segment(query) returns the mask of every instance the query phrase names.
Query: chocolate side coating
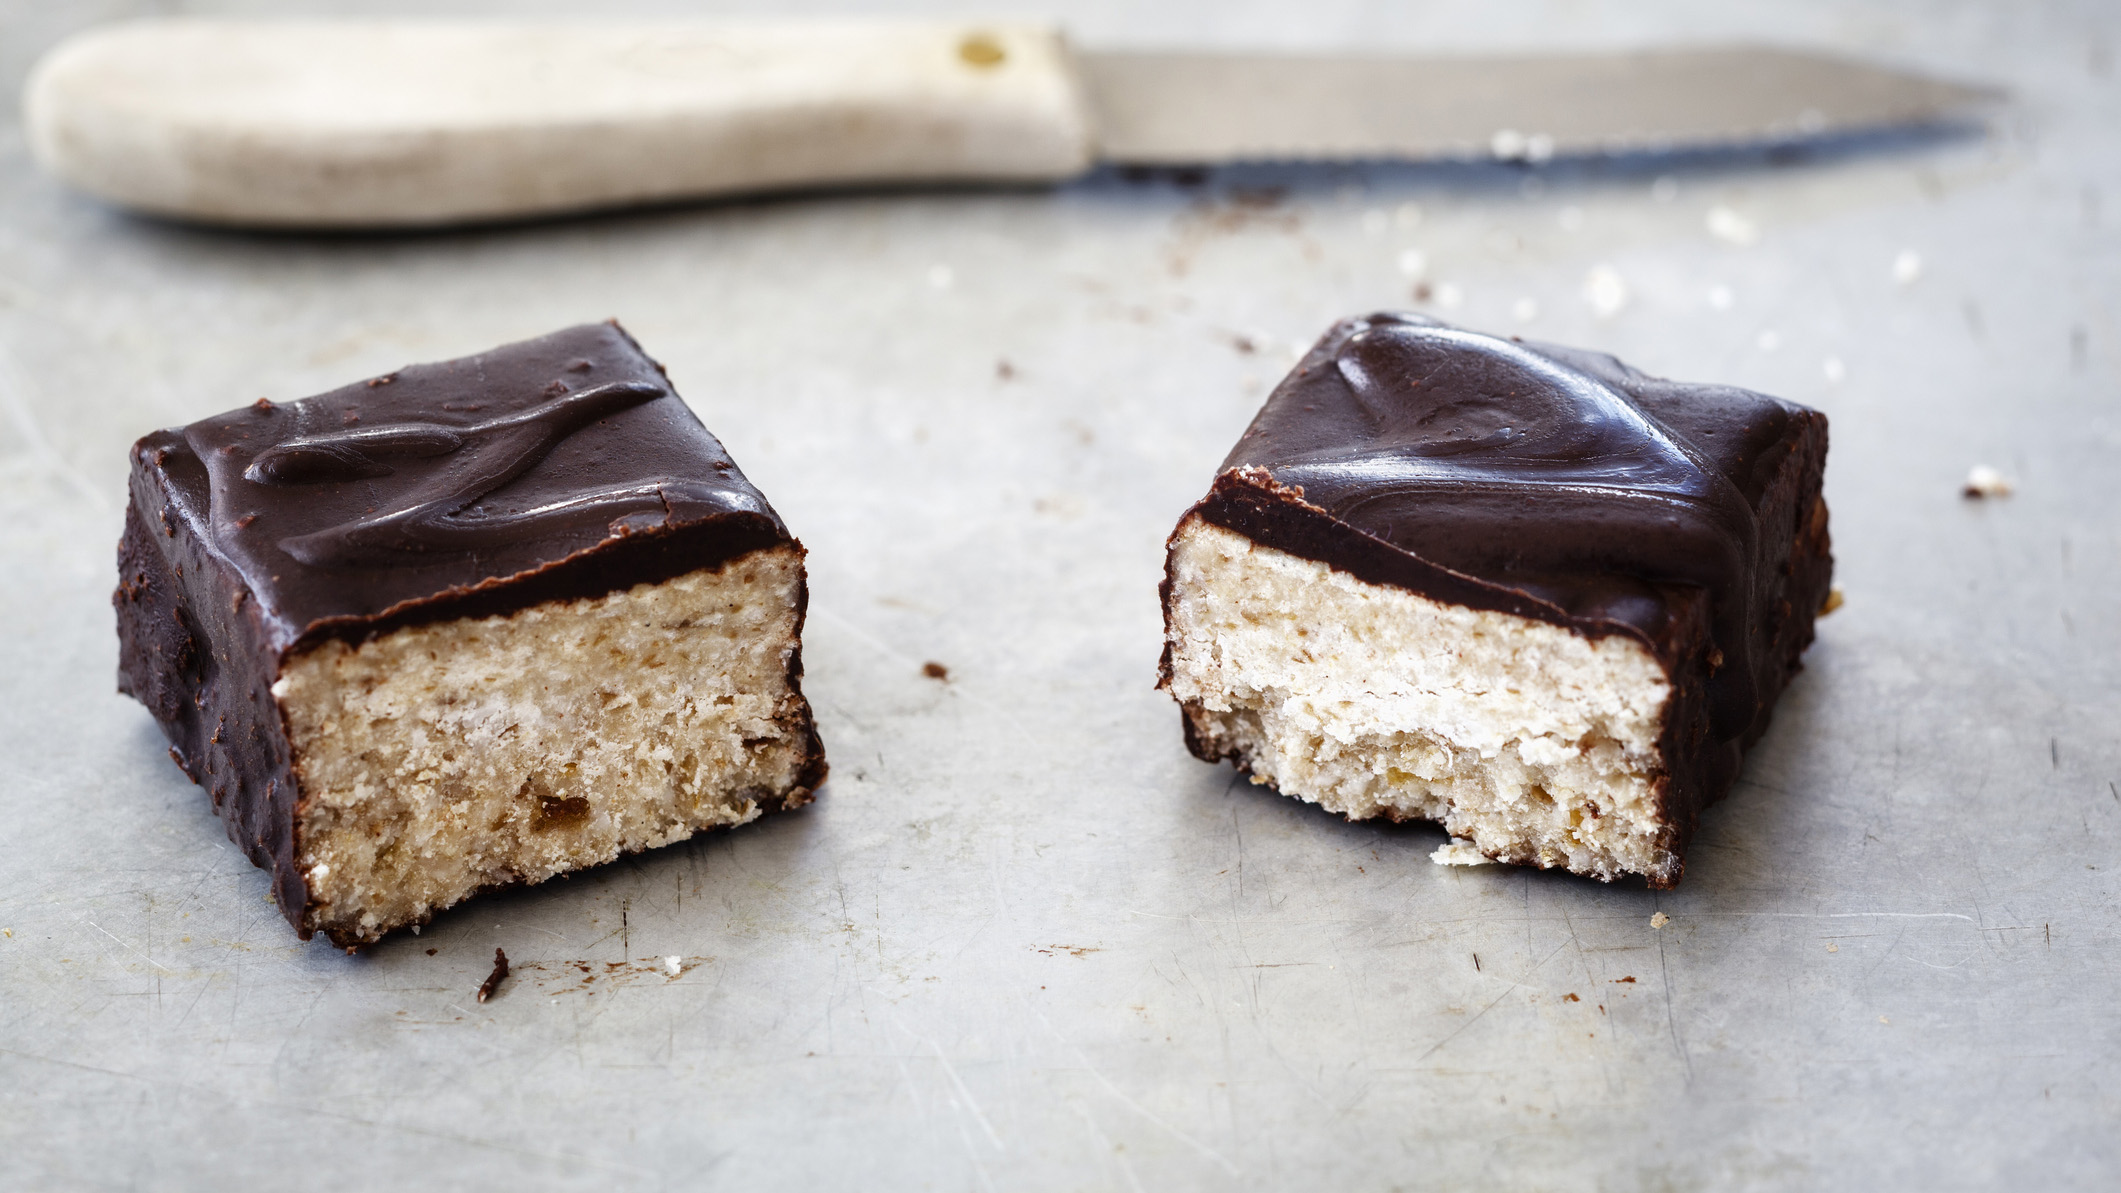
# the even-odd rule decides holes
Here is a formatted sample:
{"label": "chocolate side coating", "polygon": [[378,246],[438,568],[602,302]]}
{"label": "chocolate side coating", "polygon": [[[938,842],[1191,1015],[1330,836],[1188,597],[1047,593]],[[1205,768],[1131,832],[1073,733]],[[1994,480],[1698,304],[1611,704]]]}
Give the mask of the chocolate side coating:
{"label": "chocolate side coating", "polygon": [[[299,790],[287,729],[271,689],[288,657],[332,637],[355,642],[411,624],[508,613],[544,601],[588,598],[701,570],[783,543],[802,550],[765,499],[669,385],[662,369],[615,323],[585,325],[453,361],[419,365],[282,406],[268,401],[142,438],[132,449],[131,500],[118,554],[119,690],[142,701],[166,731],[176,763],[208,790],[234,841],[273,875],[276,902],[306,940],[307,883],[296,867]],[[782,807],[804,804],[827,773],[815,726],[805,723],[808,762]],[[789,657],[788,684],[800,694],[801,649]],[[799,639],[808,589],[797,594]]]}
{"label": "chocolate side coating", "polygon": [[1675,691],[1666,715],[1664,810],[1678,853],[1701,810],[1728,791],[1745,749],[1765,731],[1774,702],[1796,669],[1830,585],[1832,563],[1821,484],[1827,445],[1826,416],[1793,403],[1734,388],[1676,383],[1644,375],[1603,354],[1485,336],[1412,314],[1382,313],[1337,323],[1275,390],[1227,458],[1209,495],[1188,512],[1274,548],[1445,602],[1543,620],[1595,638],[1618,633],[1637,638],[1662,661]]}

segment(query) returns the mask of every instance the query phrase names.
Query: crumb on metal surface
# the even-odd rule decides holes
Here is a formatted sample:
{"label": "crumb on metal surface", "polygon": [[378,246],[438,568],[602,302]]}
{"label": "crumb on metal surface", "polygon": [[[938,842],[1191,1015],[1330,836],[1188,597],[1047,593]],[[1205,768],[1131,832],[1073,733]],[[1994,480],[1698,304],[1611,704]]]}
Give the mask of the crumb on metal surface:
{"label": "crumb on metal surface", "polygon": [[1446,844],[1437,848],[1429,857],[1432,862],[1439,865],[1474,866],[1491,864],[1491,859],[1482,854],[1472,842],[1454,838]]}
{"label": "crumb on metal surface", "polygon": [[475,1000],[482,1005],[494,995],[509,972],[509,963],[505,953],[501,948],[496,948],[494,968],[478,989]]}
{"label": "crumb on metal surface", "polygon": [[1582,289],[1583,298],[1598,318],[1609,318],[1617,314],[1628,304],[1630,292],[1626,282],[1613,266],[1601,263],[1593,267],[1586,275]]}
{"label": "crumb on metal surface", "polygon": [[1705,223],[1706,229],[1715,239],[1731,245],[1743,247],[1757,243],[1761,237],[1760,224],[1728,206],[1717,205],[1706,212]]}
{"label": "crumb on metal surface", "polygon": [[2010,496],[2015,490],[2014,484],[1998,470],[1988,465],[1976,465],[1969,472],[1962,488],[1962,496],[1974,499],[1990,499]]}

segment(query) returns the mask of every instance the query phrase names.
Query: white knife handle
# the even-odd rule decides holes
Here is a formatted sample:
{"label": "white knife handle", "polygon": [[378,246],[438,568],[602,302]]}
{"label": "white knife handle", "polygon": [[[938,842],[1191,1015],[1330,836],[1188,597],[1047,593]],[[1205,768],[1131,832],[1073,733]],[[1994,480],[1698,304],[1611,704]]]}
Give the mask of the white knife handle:
{"label": "white knife handle", "polygon": [[78,187],[128,207],[179,218],[247,226],[391,227],[501,219],[764,190],[919,181],[1008,182],[1060,180],[1087,168],[1095,151],[1085,102],[1066,48],[1053,28],[1017,25],[829,23],[607,25],[169,20],[111,26],[65,41],[36,66],[23,105],[32,149],[47,168]]}

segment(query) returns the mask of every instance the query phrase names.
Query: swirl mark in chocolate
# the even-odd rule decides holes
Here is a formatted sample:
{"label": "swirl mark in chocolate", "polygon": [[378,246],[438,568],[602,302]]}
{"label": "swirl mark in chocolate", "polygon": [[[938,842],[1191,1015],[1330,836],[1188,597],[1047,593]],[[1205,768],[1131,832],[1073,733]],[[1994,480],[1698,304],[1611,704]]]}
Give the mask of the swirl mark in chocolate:
{"label": "swirl mark in chocolate", "polygon": [[504,514],[479,510],[479,500],[535,466],[556,444],[592,421],[667,394],[666,388],[640,380],[605,384],[560,396],[523,411],[460,428],[416,422],[296,438],[260,453],[243,475],[251,482],[273,486],[341,482],[390,475],[392,458],[454,456],[433,475],[404,493],[397,509],[280,541],[280,548],[306,564],[329,567],[388,564],[413,556],[472,549],[498,532],[534,535],[541,524],[558,516],[574,519],[590,511],[615,515],[664,504],[658,488],[650,485],[587,495],[532,510]]}
{"label": "swirl mark in chocolate", "polygon": [[258,484],[300,485],[374,478],[392,474],[395,470],[386,460],[395,457],[429,457],[453,452],[463,446],[465,436],[455,429],[428,424],[405,424],[293,439],[261,452],[243,473],[244,478]]}

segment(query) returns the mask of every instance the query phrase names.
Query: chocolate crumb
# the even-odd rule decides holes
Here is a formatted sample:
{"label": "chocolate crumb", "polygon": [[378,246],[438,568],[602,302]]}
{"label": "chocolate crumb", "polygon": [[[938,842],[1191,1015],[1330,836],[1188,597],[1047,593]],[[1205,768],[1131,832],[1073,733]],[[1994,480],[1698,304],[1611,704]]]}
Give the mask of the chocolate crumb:
{"label": "chocolate crumb", "polygon": [[1413,288],[1412,295],[1415,302],[1426,303],[1431,299],[1433,292],[1431,285],[1427,282],[1420,282]]}
{"label": "chocolate crumb", "polygon": [[358,424],[360,415],[357,410],[349,409],[342,416],[342,425],[351,426]]}
{"label": "chocolate crumb", "polygon": [[248,513],[236,519],[235,525],[239,528],[246,528],[256,520],[258,515],[255,513]]}
{"label": "chocolate crumb", "polygon": [[570,387],[562,380],[555,379],[542,390],[543,396],[554,397],[570,392]]}
{"label": "chocolate crumb", "polygon": [[368,387],[373,388],[393,384],[398,378],[398,372],[392,372],[368,380],[364,383]]}
{"label": "chocolate crumb", "polygon": [[1017,371],[1011,362],[1005,359],[999,359],[996,365],[996,375],[999,380],[1007,381],[1012,379],[1017,375]]}
{"label": "chocolate crumb", "polygon": [[1575,1002],[1581,1001],[1579,997],[1576,993],[1573,992],[1565,994],[1564,1001]]}
{"label": "chocolate crumb", "polygon": [[929,678],[937,680],[948,680],[948,670],[946,666],[938,662],[930,661],[924,664],[922,668],[922,674]]}
{"label": "chocolate crumb", "polygon": [[1829,589],[1828,595],[1819,610],[1818,616],[1826,616],[1841,608],[1844,602],[1843,590],[1838,586],[1834,586]]}
{"label": "chocolate crumb", "polygon": [[1615,984],[1632,984],[1636,982],[1636,978],[1632,975],[1613,980]]}
{"label": "chocolate crumb", "polygon": [[433,956],[438,953],[438,948],[430,948],[426,950],[426,955]]}
{"label": "chocolate crumb", "polygon": [[253,405],[252,409],[261,414],[269,414],[277,407],[269,398],[261,397]]}
{"label": "chocolate crumb", "polygon": [[494,994],[509,972],[509,963],[504,951],[496,947],[494,968],[477,991],[476,1001],[483,1004]]}

